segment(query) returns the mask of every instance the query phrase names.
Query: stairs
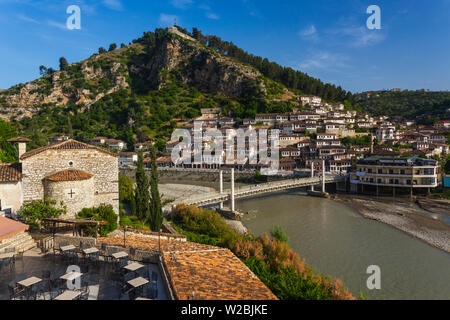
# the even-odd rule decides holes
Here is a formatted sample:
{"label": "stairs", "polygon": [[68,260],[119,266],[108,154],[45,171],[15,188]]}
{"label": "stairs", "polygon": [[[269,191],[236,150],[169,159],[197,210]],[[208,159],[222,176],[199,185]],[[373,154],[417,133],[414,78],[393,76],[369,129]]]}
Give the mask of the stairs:
{"label": "stairs", "polygon": [[12,237],[5,239],[0,241],[0,252],[4,252],[4,249],[11,248],[15,247],[16,253],[25,252],[31,249],[36,247],[36,243],[30,235],[30,234],[24,231],[17,234]]}

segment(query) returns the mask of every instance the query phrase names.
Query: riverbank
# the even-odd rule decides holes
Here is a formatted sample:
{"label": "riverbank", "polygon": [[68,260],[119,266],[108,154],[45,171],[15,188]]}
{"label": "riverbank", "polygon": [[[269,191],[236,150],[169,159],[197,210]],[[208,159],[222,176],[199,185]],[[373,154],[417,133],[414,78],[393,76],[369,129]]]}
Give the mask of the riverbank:
{"label": "riverbank", "polygon": [[333,199],[354,209],[365,218],[374,220],[385,223],[448,253],[450,253],[450,225],[444,222],[442,219],[449,215],[450,201],[438,200],[424,198],[414,202],[404,198],[398,198],[394,199],[381,197],[377,198],[366,196],[357,195],[339,194]]}

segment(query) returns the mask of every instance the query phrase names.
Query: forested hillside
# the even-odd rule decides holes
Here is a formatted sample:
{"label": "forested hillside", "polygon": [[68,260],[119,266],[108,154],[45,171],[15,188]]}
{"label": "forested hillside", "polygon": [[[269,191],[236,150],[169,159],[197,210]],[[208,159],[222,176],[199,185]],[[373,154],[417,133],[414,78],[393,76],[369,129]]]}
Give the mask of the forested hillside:
{"label": "forested hillside", "polygon": [[354,95],[353,102],[361,106],[363,111],[367,112],[374,115],[386,115],[390,116],[401,115],[413,119],[418,118],[420,123],[431,124],[436,121],[450,119],[450,92],[431,92],[423,90],[415,91],[410,91],[406,90],[401,92],[387,91],[381,91],[367,92]]}

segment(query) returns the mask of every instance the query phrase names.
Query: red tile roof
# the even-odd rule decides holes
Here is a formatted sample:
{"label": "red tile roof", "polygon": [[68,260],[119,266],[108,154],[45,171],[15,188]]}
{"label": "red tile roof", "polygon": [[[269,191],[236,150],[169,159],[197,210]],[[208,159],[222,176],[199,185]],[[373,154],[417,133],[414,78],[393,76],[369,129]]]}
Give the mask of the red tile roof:
{"label": "red tile roof", "polygon": [[9,219],[2,217],[0,217],[0,241],[11,237],[17,234],[26,230],[28,230],[29,226],[19,222]]}
{"label": "red tile roof", "polygon": [[[164,265],[169,277],[170,284],[177,300],[186,300],[191,297],[193,291],[195,292],[194,299],[205,300],[277,300],[276,296],[253,273],[246,265],[229,250],[217,247],[190,242],[161,240],[161,249]],[[142,250],[159,252],[159,239],[135,236],[126,236],[126,245]],[[99,243],[122,246],[124,241],[123,237],[100,238]]]}
{"label": "red tile roof", "polygon": [[20,161],[43,152],[47,150],[76,150],[85,149],[96,150],[113,156],[118,157],[118,155],[96,146],[91,145],[77,141],[73,140],[69,140],[60,142],[39,148],[30,151],[24,154],[20,157]]}
{"label": "red tile roof", "polygon": [[52,175],[46,177],[45,179],[49,181],[55,182],[74,181],[78,181],[87,180],[93,177],[93,174],[87,173],[83,171],[72,169],[68,169],[70,170],[66,170],[58,172]]}
{"label": "red tile roof", "polygon": [[0,164],[0,183],[17,182],[21,180],[22,176],[22,167],[20,163],[16,163],[12,164]]}

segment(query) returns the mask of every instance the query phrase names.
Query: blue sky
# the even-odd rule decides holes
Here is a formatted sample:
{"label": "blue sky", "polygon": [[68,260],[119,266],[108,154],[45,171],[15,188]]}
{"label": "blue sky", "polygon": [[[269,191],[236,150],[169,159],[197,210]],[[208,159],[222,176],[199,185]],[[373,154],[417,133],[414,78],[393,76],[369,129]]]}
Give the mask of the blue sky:
{"label": "blue sky", "polygon": [[[228,41],[232,41],[246,51],[307,73],[324,81],[333,83],[353,92],[394,88],[413,89],[450,90],[450,0],[299,0],[295,1],[283,0],[119,0],[0,0],[0,65],[1,71],[0,88],[7,88],[15,84],[29,81],[39,77],[38,69],[40,65],[57,68],[59,57],[64,56],[71,62],[83,60],[98,50],[101,45],[107,49],[110,43],[128,43],[133,39],[141,36],[142,32],[170,25],[177,19],[178,24],[190,30],[194,25],[207,34],[215,34]],[[65,27],[68,16],[66,10],[69,5],[78,5],[81,9],[81,30],[69,30]],[[370,30],[366,27],[367,7],[374,4],[381,8],[381,30]]]}

